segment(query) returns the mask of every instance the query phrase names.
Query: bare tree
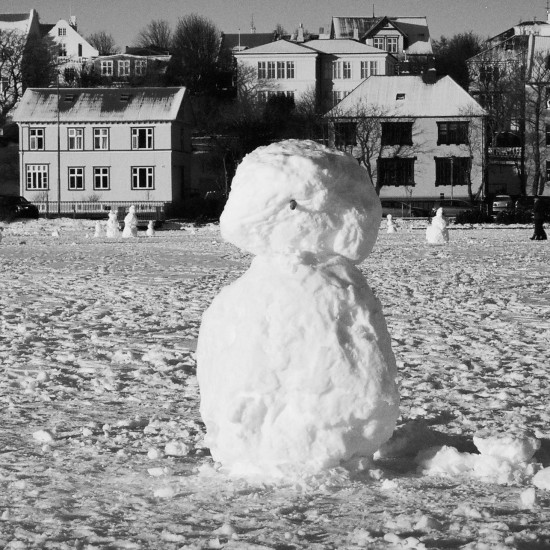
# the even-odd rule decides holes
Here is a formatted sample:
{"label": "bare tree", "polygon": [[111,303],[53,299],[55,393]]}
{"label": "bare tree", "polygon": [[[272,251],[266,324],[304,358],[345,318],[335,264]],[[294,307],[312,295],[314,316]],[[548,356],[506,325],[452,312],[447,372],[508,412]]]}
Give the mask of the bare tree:
{"label": "bare tree", "polygon": [[113,37],[109,34],[104,31],[99,31],[92,34],[86,39],[93,47],[97,49],[100,55],[111,55],[119,53],[120,49],[116,45]]}
{"label": "bare tree", "polygon": [[22,62],[26,42],[26,38],[23,34],[16,31],[8,31],[0,30],[0,76],[1,80],[0,84],[0,123],[4,122],[6,116],[13,107],[17,104],[23,92],[22,75]]}
{"label": "bare tree", "polygon": [[169,22],[165,20],[152,20],[149,24],[139,31],[135,41],[135,46],[146,48],[152,48],[164,51],[170,51],[172,40],[172,31]]}
{"label": "bare tree", "polygon": [[219,60],[221,37],[221,33],[212,21],[202,16],[195,14],[191,14],[179,19],[173,35],[172,50],[174,63],[173,68],[176,77],[194,93],[209,93],[214,89],[219,71]]}

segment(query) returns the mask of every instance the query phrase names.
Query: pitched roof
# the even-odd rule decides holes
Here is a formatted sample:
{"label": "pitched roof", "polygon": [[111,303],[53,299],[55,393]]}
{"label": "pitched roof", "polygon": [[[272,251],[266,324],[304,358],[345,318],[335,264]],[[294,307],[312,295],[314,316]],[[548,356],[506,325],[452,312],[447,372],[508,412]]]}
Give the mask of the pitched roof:
{"label": "pitched roof", "polygon": [[300,54],[317,54],[317,52],[307,46],[307,44],[291,42],[283,39],[260,46],[239,52],[235,52],[235,56],[256,55],[283,54],[289,54],[293,55]]}
{"label": "pitched roof", "polygon": [[276,33],[272,32],[270,33],[240,33],[228,34],[222,33],[221,48],[224,49],[235,50],[240,51],[240,50],[253,48],[275,41],[277,37]]}
{"label": "pitched roof", "polygon": [[57,88],[27,89],[13,117],[14,122],[57,122],[59,104],[59,116],[62,122],[120,122],[171,121],[177,118],[186,92],[186,88],[157,88],[60,88],[58,101]]}
{"label": "pitched roof", "polygon": [[11,23],[25,21],[29,19],[29,13],[26,13],[22,14],[0,14],[0,22],[7,22]]}
{"label": "pitched roof", "polygon": [[359,85],[334,108],[327,115],[332,116],[351,116],[360,108],[375,107],[381,116],[416,117],[433,117],[482,116],[486,114],[482,108],[469,94],[450,77],[446,76],[438,80],[433,84],[425,84],[422,76],[414,75],[405,76],[372,76],[368,78]]}
{"label": "pitched roof", "polygon": [[370,46],[356,40],[350,39],[319,39],[317,40],[311,40],[306,42],[305,45],[306,46],[322,53],[335,54],[366,54],[391,55],[386,51]]}

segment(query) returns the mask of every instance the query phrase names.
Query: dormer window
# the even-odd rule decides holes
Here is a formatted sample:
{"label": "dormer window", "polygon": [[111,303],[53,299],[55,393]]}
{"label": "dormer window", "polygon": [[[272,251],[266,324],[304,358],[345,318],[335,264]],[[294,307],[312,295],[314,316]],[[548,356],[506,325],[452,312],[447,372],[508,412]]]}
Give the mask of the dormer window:
{"label": "dormer window", "polygon": [[396,94],[396,100],[398,101],[405,100],[405,93],[400,93]]}

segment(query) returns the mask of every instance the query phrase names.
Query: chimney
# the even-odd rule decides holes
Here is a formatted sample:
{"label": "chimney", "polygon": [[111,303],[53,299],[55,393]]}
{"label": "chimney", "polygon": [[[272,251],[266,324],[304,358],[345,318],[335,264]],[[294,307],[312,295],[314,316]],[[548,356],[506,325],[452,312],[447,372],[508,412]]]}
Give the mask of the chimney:
{"label": "chimney", "polygon": [[304,24],[300,23],[297,33],[297,36],[296,41],[299,42],[304,42],[304,32],[303,25]]}
{"label": "chimney", "polygon": [[436,67],[429,67],[423,71],[422,78],[423,82],[428,85],[432,85],[436,83],[437,81],[437,72],[435,68]]}
{"label": "chimney", "polygon": [[69,21],[70,26],[76,31],[77,29],[77,20],[76,16],[72,15],[71,14]]}
{"label": "chimney", "polygon": [[359,40],[359,32],[358,28],[354,28],[353,31],[353,39],[355,40]]}

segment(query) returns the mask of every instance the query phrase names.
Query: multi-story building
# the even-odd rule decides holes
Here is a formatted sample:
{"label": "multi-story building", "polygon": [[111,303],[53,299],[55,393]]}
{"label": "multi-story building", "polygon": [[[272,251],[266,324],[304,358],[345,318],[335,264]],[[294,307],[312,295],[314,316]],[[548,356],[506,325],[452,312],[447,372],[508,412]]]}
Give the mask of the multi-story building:
{"label": "multi-story building", "polygon": [[483,172],[484,111],[476,101],[450,77],[436,78],[434,72],[430,71],[425,76],[373,76],[363,82],[326,115],[332,129],[332,142],[338,147],[348,150],[365,166],[382,198],[403,199],[414,202],[430,201],[436,198],[468,198],[482,194]]}
{"label": "multi-story building", "polygon": [[273,95],[281,95],[292,96],[297,102],[312,93],[326,109],[334,105],[349,93],[363,80],[373,74],[392,74],[396,60],[391,54],[350,39],[340,40],[313,40],[306,42],[292,42],[285,39],[235,53],[238,62],[252,71],[256,79],[257,94],[260,99],[266,100]]}
{"label": "multi-story building", "polygon": [[49,88],[45,89],[27,89],[13,117],[20,127],[20,193],[33,202],[45,205],[50,212],[84,212],[127,204],[160,205],[180,211],[185,203],[191,153],[190,131],[191,115],[186,89],[180,88]]}

